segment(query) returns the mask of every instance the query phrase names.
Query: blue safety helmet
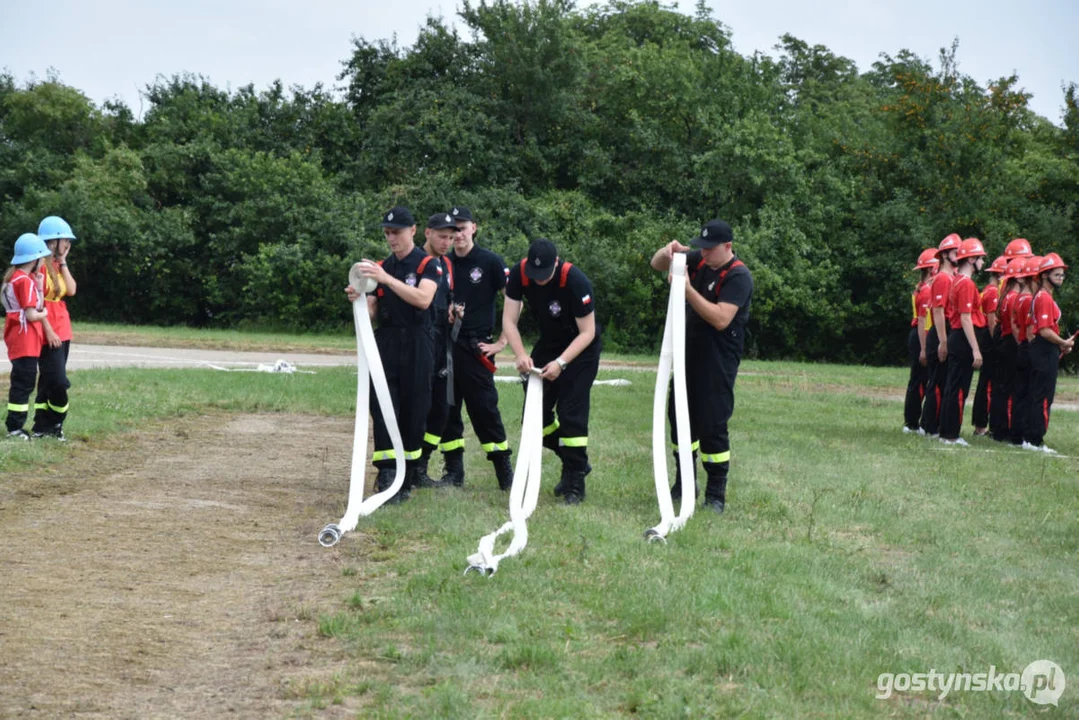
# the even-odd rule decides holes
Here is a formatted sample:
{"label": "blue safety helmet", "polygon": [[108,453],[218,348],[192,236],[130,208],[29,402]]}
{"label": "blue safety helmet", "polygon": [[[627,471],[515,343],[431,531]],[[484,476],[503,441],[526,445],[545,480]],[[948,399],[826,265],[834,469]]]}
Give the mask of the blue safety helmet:
{"label": "blue safety helmet", "polygon": [[40,258],[46,257],[52,254],[42,239],[37,235],[33,233],[25,233],[17,239],[14,248],[14,255],[10,265],[20,265],[31,262]]}
{"label": "blue safety helmet", "polygon": [[58,216],[48,216],[41,221],[38,228],[37,234],[40,239],[44,241],[59,239],[75,240],[76,238],[67,222]]}

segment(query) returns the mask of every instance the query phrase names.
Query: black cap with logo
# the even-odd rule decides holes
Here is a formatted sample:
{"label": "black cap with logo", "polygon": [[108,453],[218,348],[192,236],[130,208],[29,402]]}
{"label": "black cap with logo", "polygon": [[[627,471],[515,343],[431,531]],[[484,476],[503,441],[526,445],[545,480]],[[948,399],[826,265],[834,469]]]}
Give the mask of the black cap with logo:
{"label": "black cap with logo", "polygon": [[732,230],[728,223],[719,219],[713,219],[704,225],[699,236],[693,239],[690,244],[694,247],[701,248],[712,248],[722,244],[733,242],[733,235]]}
{"label": "black cap with logo", "polygon": [[411,213],[407,208],[400,206],[395,206],[384,214],[381,223],[382,227],[397,228],[407,228],[416,224]]}
{"label": "black cap with logo", "polygon": [[453,207],[450,213],[454,218],[456,220],[462,220],[472,222],[473,218],[469,208],[459,205]]}
{"label": "black cap with logo", "polygon": [[555,245],[546,238],[537,238],[530,246],[525,267],[525,274],[531,280],[545,280],[551,276],[557,260],[557,251]]}
{"label": "black cap with logo", "polygon": [[437,213],[429,217],[427,224],[427,229],[452,229],[456,230],[456,223],[453,217],[448,213]]}

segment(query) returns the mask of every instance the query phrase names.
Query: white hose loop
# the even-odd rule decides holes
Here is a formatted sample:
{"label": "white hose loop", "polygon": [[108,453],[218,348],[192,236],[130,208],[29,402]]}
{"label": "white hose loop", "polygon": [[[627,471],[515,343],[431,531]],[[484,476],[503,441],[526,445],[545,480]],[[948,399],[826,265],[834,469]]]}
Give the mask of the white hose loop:
{"label": "white hose loop", "polygon": [[[541,479],[542,435],[542,404],[543,380],[534,372],[529,376],[521,435],[509,499],[510,521],[504,524],[494,532],[483,537],[479,542],[477,552],[467,558],[468,566],[464,573],[474,570],[489,577],[497,571],[500,561],[518,554],[527,544],[528,536],[527,521],[537,506]],[[507,549],[499,555],[494,548],[497,537],[513,530],[513,537]]]}
{"label": "white hose loop", "polygon": [[[367,294],[378,286],[372,278],[363,276],[358,262],[349,272],[350,285],[361,295],[353,303],[353,314],[357,337],[357,384],[356,413],[348,503],[345,514],[339,522],[327,525],[319,534],[319,543],[326,547],[334,546],[343,534],[354,530],[360,518],[370,515],[398,492],[405,481],[405,453],[383,366],[375,340],[367,305]],[[363,500],[366,468],[369,422],[369,387],[372,383],[391,441],[396,461],[394,480],[390,487]]]}
{"label": "white hose loop", "polygon": [[[666,535],[683,527],[694,512],[696,492],[693,468],[685,368],[685,307],[686,255],[677,252],[672,259],[670,292],[654,395],[653,416],[653,462],[654,478],[661,519],[659,524],[644,533],[649,541],[665,541]],[[682,500],[679,515],[675,517],[668,477],[666,459],[666,438],[668,382],[672,373],[673,364],[675,414],[678,442],[678,462],[680,467]]]}

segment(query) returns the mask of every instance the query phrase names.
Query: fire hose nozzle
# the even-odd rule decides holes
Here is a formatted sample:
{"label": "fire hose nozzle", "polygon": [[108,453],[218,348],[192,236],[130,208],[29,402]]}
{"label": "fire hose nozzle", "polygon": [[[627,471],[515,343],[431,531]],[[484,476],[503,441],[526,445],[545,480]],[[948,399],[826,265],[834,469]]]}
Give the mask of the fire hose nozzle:
{"label": "fire hose nozzle", "polygon": [[340,527],[335,523],[331,523],[324,528],[319,534],[318,539],[319,543],[324,547],[331,547],[337,544],[341,537],[342,533]]}

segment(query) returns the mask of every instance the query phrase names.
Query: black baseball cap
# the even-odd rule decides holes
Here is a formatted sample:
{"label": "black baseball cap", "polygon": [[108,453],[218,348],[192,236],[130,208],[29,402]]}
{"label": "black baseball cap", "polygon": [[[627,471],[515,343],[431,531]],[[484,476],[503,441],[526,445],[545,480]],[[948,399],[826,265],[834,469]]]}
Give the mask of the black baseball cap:
{"label": "black baseball cap", "polygon": [[546,238],[537,238],[532,243],[529,249],[527,261],[525,265],[525,275],[531,280],[545,280],[551,276],[557,260],[557,251],[555,245]]}
{"label": "black baseball cap", "polygon": [[400,206],[395,206],[384,214],[381,223],[382,227],[397,228],[406,228],[415,225],[415,221],[411,213],[407,208]]}
{"label": "black baseball cap", "polygon": [[448,213],[437,213],[429,217],[427,224],[427,229],[452,229],[456,230],[456,223],[453,217]]}
{"label": "black baseball cap", "polygon": [[455,220],[474,221],[469,208],[459,205],[453,207],[450,213],[454,218]]}
{"label": "black baseball cap", "polygon": [[692,240],[690,244],[694,247],[701,248],[712,248],[729,242],[733,242],[733,235],[732,230],[728,223],[719,219],[714,219],[707,222],[701,230],[700,235]]}

